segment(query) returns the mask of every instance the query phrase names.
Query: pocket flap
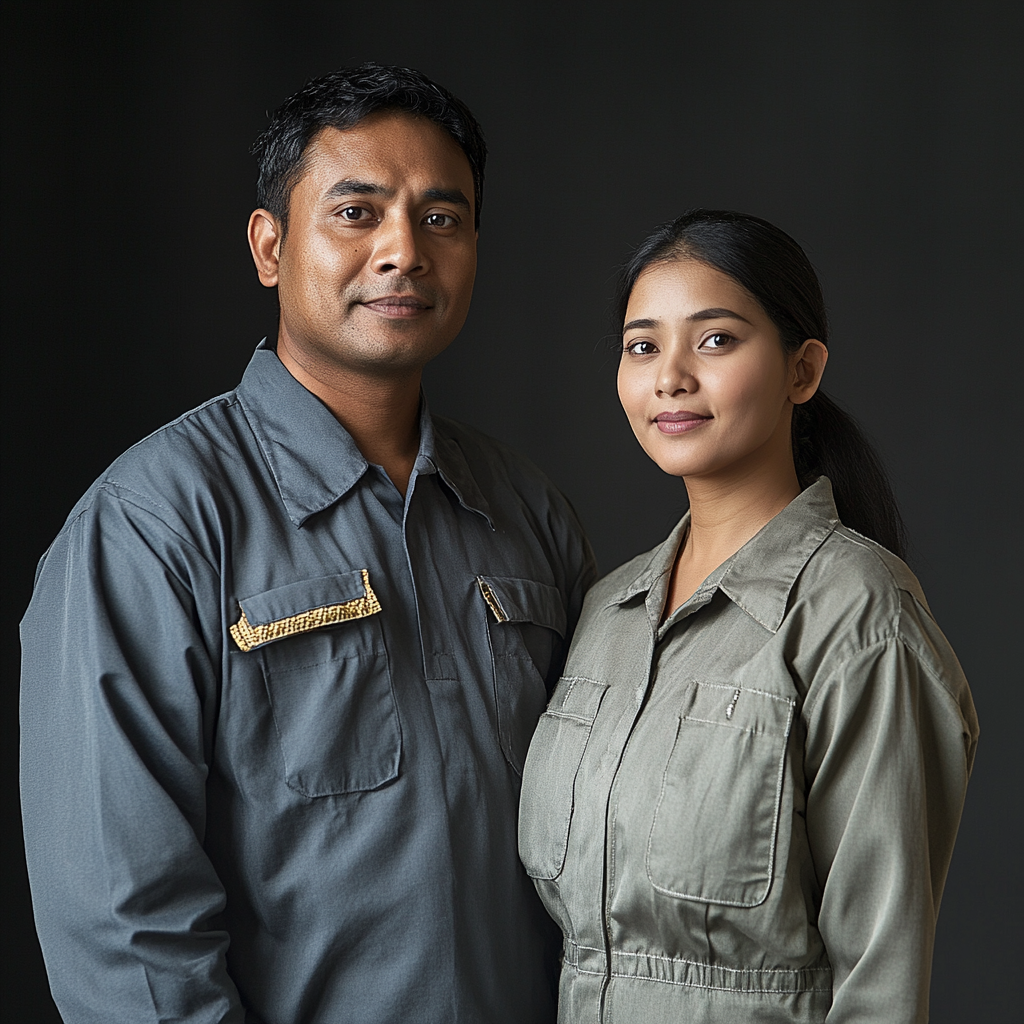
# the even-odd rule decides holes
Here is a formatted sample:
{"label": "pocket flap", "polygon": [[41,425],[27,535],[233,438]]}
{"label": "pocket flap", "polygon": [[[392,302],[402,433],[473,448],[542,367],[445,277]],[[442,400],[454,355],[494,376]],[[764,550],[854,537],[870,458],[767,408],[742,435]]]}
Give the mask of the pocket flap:
{"label": "pocket flap", "polygon": [[527,622],[550,628],[564,639],[566,627],[566,614],[561,594],[554,586],[527,579],[495,576],[478,576],[477,581],[484,598],[498,622]]}
{"label": "pocket flap", "polygon": [[720,683],[693,681],[683,706],[682,720],[700,723],[727,726],[757,735],[788,737],[795,701],[751,687]]}
{"label": "pocket flap", "polygon": [[608,684],[578,676],[563,676],[558,682],[548,706],[546,714],[560,717],[571,718],[586,724],[592,724],[594,720]]}
{"label": "pocket flap", "polygon": [[608,688],[607,684],[581,677],[568,676],[559,680],[547,711],[541,717],[531,744],[523,773],[519,822],[519,851],[528,874],[535,879],[550,880],[559,876],[563,870],[572,818],[576,804],[576,780],[602,699]]}
{"label": "pocket flap", "polygon": [[368,570],[362,569],[309,580],[300,581],[240,600],[241,616],[238,622],[229,629],[241,651],[247,651],[277,639],[345,621],[365,617],[381,611],[381,606],[370,585]]}

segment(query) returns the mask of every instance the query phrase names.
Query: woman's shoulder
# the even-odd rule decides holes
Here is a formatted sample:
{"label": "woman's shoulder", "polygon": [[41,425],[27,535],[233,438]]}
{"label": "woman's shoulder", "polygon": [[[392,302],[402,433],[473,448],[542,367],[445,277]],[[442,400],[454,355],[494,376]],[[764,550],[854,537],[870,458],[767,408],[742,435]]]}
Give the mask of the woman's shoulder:
{"label": "woman's shoulder", "polygon": [[918,579],[904,561],[881,545],[839,523],[811,558],[790,594],[793,635],[801,638],[800,646],[808,648],[799,659],[804,677],[816,680],[805,711],[816,713],[829,694],[846,693],[849,700],[850,688],[879,687],[880,680],[888,679],[893,687],[916,685],[919,700],[931,693],[959,709],[965,735],[977,739],[977,721],[966,677],[953,649],[930,610]]}
{"label": "woman's shoulder", "polygon": [[900,593],[905,593],[911,596],[927,610],[927,601],[917,577],[903,560],[880,544],[841,523],[837,524],[807,562],[801,581],[804,588],[810,585],[825,586],[832,590],[849,588],[853,594],[861,593],[898,602]]}
{"label": "woman's shoulder", "polygon": [[955,656],[933,615],[917,577],[903,560],[876,542],[839,523],[809,559],[791,591],[789,606],[799,631],[821,637],[822,655],[829,651],[825,661],[841,661],[895,644],[923,664],[937,677],[946,677],[953,668],[960,675]]}

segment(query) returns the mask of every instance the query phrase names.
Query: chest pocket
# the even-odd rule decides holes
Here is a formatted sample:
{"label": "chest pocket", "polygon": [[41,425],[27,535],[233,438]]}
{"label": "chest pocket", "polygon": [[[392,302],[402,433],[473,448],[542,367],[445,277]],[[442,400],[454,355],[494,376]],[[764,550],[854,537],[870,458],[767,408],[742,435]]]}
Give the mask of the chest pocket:
{"label": "chest pocket", "polygon": [[510,577],[480,576],[477,581],[482,600],[480,609],[486,618],[492,665],[498,737],[505,758],[517,774],[521,775],[530,739],[561,666],[558,659],[566,628],[566,616],[561,594],[555,587],[535,581]]}
{"label": "chest pocket", "polygon": [[385,647],[378,617],[381,609],[365,569],[301,581],[241,600],[241,617],[230,632],[238,648],[260,660],[281,751],[286,784],[306,797],[320,797],[375,789],[397,777],[401,750],[401,734]]}
{"label": "chest pocket", "polygon": [[720,683],[694,682],[684,695],[684,711],[677,721],[675,738],[663,776],[647,850],[647,876],[656,890],[671,897],[743,907],[757,906],[767,898],[772,878],[787,745],[796,701],[751,688]]}
{"label": "chest pocket", "polygon": [[528,874],[533,878],[549,880],[557,877],[563,869],[575,799],[576,779],[607,684],[581,677],[565,677],[559,681],[547,710],[540,719],[530,748],[524,773],[520,807],[519,834],[520,855]]}

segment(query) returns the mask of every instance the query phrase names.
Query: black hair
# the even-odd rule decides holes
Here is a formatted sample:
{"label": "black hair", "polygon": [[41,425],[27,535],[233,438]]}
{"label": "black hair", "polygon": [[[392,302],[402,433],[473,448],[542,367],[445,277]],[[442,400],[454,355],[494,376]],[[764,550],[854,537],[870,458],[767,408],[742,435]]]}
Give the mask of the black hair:
{"label": "black hair", "polygon": [[481,129],[469,108],[451,93],[416,70],[367,62],[353,68],[344,68],[310,81],[281,104],[250,150],[258,162],[257,205],[272,212],[286,232],[290,194],[304,171],[304,158],[309,145],[324,128],[350,129],[375,111],[399,110],[431,120],[451,136],[466,156],[473,174],[475,225],[479,228],[487,147]]}
{"label": "black hair", "polygon": [[[760,304],[778,331],[785,350],[792,353],[811,337],[828,346],[828,320],[820,284],[811,263],[797,241],[764,219],[729,211],[695,209],[656,229],[634,252],[621,271],[617,308],[620,329],[624,323],[629,297],[641,273],[652,264],[688,258],[726,274],[748,291]],[[794,461],[801,488],[823,475],[830,479],[841,522],[903,558],[906,550],[905,527],[879,455],[853,419],[819,388],[809,401],[794,407],[792,437]]]}

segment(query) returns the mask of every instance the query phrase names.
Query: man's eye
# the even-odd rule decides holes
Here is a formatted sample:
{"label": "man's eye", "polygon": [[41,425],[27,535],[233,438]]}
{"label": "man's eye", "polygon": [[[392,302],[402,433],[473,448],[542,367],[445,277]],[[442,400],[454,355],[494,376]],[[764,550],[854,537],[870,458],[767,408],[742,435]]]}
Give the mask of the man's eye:
{"label": "man's eye", "polygon": [[625,347],[625,352],[637,355],[645,355],[653,353],[656,349],[654,343],[648,340],[642,339],[628,343]]}
{"label": "man's eye", "polygon": [[441,213],[433,213],[426,217],[424,223],[428,226],[442,228],[451,226],[455,224],[455,218],[450,215]]}
{"label": "man's eye", "polygon": [[716,333],[709,336],[702,341],[699,347],[714,350],[722,349],[735,340],[731,335],[724,333]]}
{"label": "man's eye", "polygon": [[356,221],[362,219],[369,214],[363,207],[350,206],[341,210],[340,214],[345,220]]}

